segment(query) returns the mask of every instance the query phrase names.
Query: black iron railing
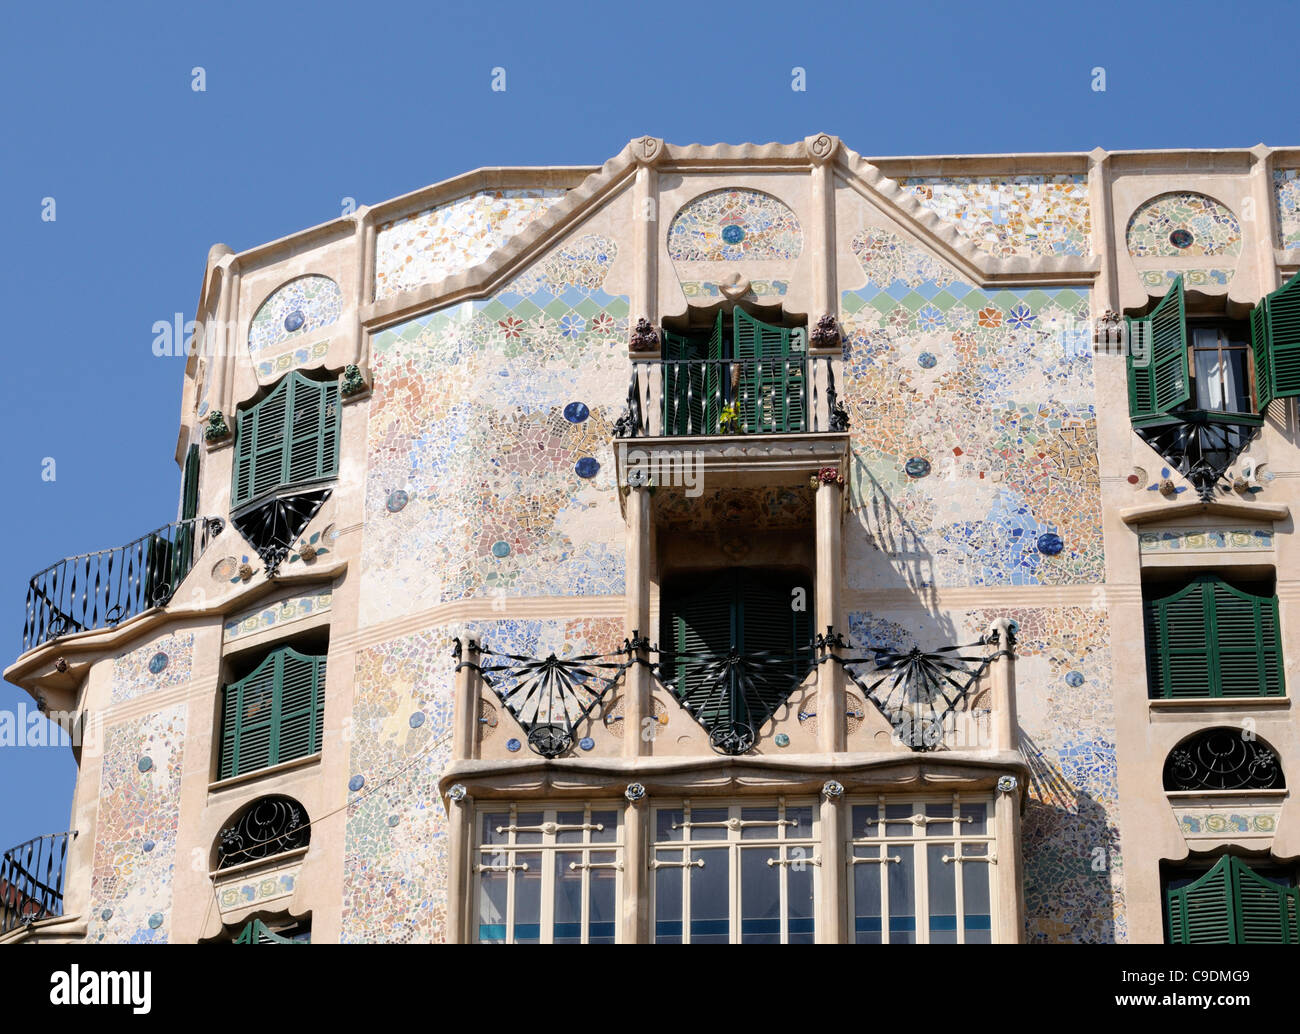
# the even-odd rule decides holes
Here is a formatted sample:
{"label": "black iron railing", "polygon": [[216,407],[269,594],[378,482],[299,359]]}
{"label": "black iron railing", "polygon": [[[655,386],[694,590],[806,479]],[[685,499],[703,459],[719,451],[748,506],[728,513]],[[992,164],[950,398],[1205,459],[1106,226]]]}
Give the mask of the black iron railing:
{"label": "black iron railing", "polygon": [[165,605],[208,544],[225,526],[219,518],[195,517],[161,527],[122,547],[62,559],[31,578],[28,589],[23,640],[24,651],[65,634],[114,626],[153,607]]}
{"label": "black iron railing", "polygon": [[7,851],[0,858],[0,936],[20,927],[63,914],[63,886],[67,853],[70,843],[77,835],[76,830],[37,837]]}
{"label": "black iron railing", "polygon": [[1203,411],[1186,411],[1165,415],[1142,423],[1135,427],[1138,434],[1192,484],[1202,501],[1212,501],[1216,493],[1232,491],[1225,477],[1229,469],[1260,429],[1263,418],[1250,414],[1226,414]]}
{"label": "black iron railing", "polygon": [[626,409],[615,430],[620,437],[793,433],[847,430],[848,415],[838,401],[830,357],[824,358],[825,386],[819,395],[815,360],[804,356],[732,360],[716,359],[633,359]]}

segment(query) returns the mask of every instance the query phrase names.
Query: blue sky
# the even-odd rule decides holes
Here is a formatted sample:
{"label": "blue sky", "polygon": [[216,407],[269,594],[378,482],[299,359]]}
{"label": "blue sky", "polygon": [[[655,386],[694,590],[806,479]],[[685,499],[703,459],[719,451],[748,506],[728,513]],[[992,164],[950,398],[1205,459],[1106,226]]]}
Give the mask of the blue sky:
{"label": "blue sky", "polygon": [[[20,650],[25,584],[34,571],[63,556],[124,544],[175,516],[180,477],[174,461],[183,361],[151,354],[154,321],[193,316],[208,247],[217,241],[240,250],[337,216],[344,196],[370,204],[482,165],[600,164],[636,135],[651,134],[679,143],[794,141],[825,130],[866,156],[1300,144],[1294,113],[1294,36],[1279,4],[889,4],[660,2],[653,4],[394,3],[286,5],[172,3],[8,5],[0,53],[0,297],[8,314],[0,427],[0,471],[6,491],[0,573],[0,658],[7,666]],[[0,851],[37,834],[67,829],[75,767],[68,749],[4,746],[0,748]],[[12,716],[28,697],[7,683],[0,686],[0,712]],[[506,92],[490,90],[495,67],[506,69]],[[806,91],[790,89],[794,67],[805,68]],[[205,69],[206,91],[191,90],[193,67]],[[1106,92],[1090,88],[1098,65],[1106,70]],[[55,198],[55,222],[40,219],[46,197]],[[46,457],[55,459],[55,481],[41,479]]]}

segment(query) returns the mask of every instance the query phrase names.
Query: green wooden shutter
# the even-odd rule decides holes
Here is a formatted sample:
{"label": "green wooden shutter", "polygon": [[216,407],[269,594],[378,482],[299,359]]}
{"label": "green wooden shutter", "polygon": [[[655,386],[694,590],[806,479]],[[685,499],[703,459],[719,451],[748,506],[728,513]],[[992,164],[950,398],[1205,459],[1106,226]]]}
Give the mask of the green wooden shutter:
{"label": "green wooden shutter", "polygon": [[232,943],[239,944],[290,944],[303,943],[277,934],[272,931],[260,920],[255,919],[250,921],[243,927]]}
{"label": "green wooden shutter", "polygon": [[738,407],[743,428],[748,433],[799,431],[805,429],[806,399],[805,356],[792,352],[790,329],[764,324],[737,307],[733,316],[733,358],[740,361]]}
{"label": "green wooden shutter", "polygon": [[676,670],[677,693],[684,703],[689,704],[698,720],[706,725],[731,719],[730,699],[725,686],[697,660],[701,657],[725,658],[734,645],[738,646],[741,631],[737,625],[734,579],[729,575],[718,577],[710,575],[690,591],[667,602],[665,628],[677,653],[694,655],[690,661],[680,662]]}
{"label": "green wooden shutter", "polygon": [[1206,874],[1187,886],[1166,891],[1170,941],[1176,944],[1221,944],[1234,943],[1235,937],[1232,902],[1231,857],[1225,856]]}
{"label": "green wooden shutter", "polygon": [[726,343],[724,335],[723,316],[719,309],[712,331],[704,345],[703,358],[711,361],[705,364],[702,378],[703,410],[703,434],[714,434],[718,432],[724,393],[729,390],[730,377],[728,365],[722,362],[726,357]]}
{"label": "green wooden shutter", "polygon": [[[180,520],[184,522],[191,521],[198,515],[199,475],[199,446],[193,443],[188,449],[184,465]],[[172,561],[171,582],[174,589],[189,571],[193,563],[195,546],[195,530],[193,525],[183,525],[176,532]]]}
{"label": "green wooden shutter", "polygon": [[315,382],[295,371],[284,378],[266,398],[237,416],[236,447],[232,491],[232,508],[283,487],[314,482],[336,476],[338,470],[341,411],[337,381]]}
{"label": "green wooden shutter", "polygon": [[1190,380],[1187,355],[1187,338],[1183,280],[1179,275],[1168,292],[1147,317],[1140,319],[1125,319],[1129,337],[1128,362],[1130,411],[1131,417],[1138,418],[1166,413],[1190,399]]}
{"label": "green wooden shutter", "polygon": [[1149,693],[1153,698],[1282,696],[1284,687],[1276,597],[1258,597],[1235,589],[1215,575],[1203,575],[1173,595],[1145,603],[1145,616]]}
{"label": "green wooden shutter", "polygon": [[1263,303],[1265,311],[1263,320],[1267,341],[1268,363],[1268,398],[1287,398],[1300,396],[1300,273],[1281,288],[1267,296]]}
{"label": "green wooden shutter", "polygon": [[1296,900],[1300,890],[1284,887],[1260,877],[1238,858],[1229,857],[1232,873],[1236,944],[1292,944],[1300,942],[1300,932],[1296,927]]}
{"label": "green wooden shutter", "polygon": [[1273,398],[1272,379],[1272,367],[1267,328],[1267,307],[1268,299],[1264,297],[1252,311],[1250,317],[1251,342],[1254,361],[1254,372],[1256,401],[1258,412],[1264,412]]}
{"label": "green wooden shutter", "polygon": [[740,647],[743,654],[753,656],[764,652],[775,655],[771,660],[779,663],[764,669],[765,677],[759,678],[754,686],[762,708],[750,707],[756,712],[752,717],[764,720],[781,704],[807,673],[811,664],[812,617],[807,610],[793,610],[794,588],[802,588],[804,602],[811,602],[811,593],[805,585],[789,578],[776,578],[764,573],[746,571],[738,580],[737,604],[742,632]]}
{"label": "green wooden shutter", "polygon": [[664,434],[675,436],[704,433],[705,373],[700,362],[702,358],[701,342],[696,338],[664,330],[663,365]]}
{"label": "green wooden shutter", "polygon": [[222,746],[219,778],[228,778],[313,754],[320,750],[323,731],[325,657],[304,655],[287,646],[271,653],[245,678],[226,687],[223,708]]}

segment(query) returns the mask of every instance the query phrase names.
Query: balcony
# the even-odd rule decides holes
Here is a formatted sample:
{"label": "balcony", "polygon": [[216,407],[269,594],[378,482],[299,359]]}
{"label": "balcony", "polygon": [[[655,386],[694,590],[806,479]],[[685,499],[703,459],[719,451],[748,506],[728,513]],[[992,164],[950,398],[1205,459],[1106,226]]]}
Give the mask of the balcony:
{"label": "balcony", "polygon": [[1256,414],[1184,410],[1133,421],[1137,434],[1191,484],[1202,502],[1213,502],[1219,495],[1232,492],[1234,488],[1226,476],[1237,459],[1260,430],[1264,419]]}
{"label": "balcony", "polygon": [[78,832],[70,831],[37,837],[6,852],[0,859],[0,938],[21,927],[63,915],[63,886],[68,849]]}
{"label": "balcony", "polygon": [[62,559],[33,576],[29,582],[23,638],[24,652],[64,635],[115,626],[150,609],[166,605],[209,542],[223,530],[224,522],[217,518],[196,517],[163,526],[126,545],[116,548]]}

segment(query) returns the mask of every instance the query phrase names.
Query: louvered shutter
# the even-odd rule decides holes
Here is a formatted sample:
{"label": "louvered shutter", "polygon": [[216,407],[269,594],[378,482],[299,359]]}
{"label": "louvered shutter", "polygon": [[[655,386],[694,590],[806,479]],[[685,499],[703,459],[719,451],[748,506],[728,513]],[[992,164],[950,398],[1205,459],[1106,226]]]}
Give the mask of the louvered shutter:
{"label": "louvered shutter", "polygon": [[730,390],[729,364],[724,363],[726,348],[722,312],[718,311],[713,329],[705,345],[703,357],[709,361],[704,366],[702,382],[703,406],[703,422],[701,434],[714,434],[718,432],[724,395]]}
{"label": "louvered shutter", "polygon": [[[180,520],[184,522],[194,521],[198,512],[199,472],[199,446],[193,443],[187,451],[183,475]],[[171,582],[174,589],[192,566],[195,542],[195,529],[192,524],[183,524],[176,532],[172,561]]]}
{"label": "louvered shutter", "polygon": [[1237,590],[1216,578],[1204,584],[1213,616],[1209,639],[1217,662],[1213,669],[1217,691],[1211,695],[1229,697],[1254,696],[1280,696],[1283,690],[1276,597],[1258,597]]}
{"label": "louvered shutter", "polygon": [[1167,907],[1171,942],[1178,944],[1222,944],[1235,943],[1235,926],[1232,907],[1231,858],[1226,855],[1206,874],[1187,886],[1167,891]]}
{"label": "louvered shutter", "polygon": [[1190,380],[1187,355],[1187,338],[1183,283],[1180,275],[1168,292],[1145,319],[1126,319],[1129,338],[1128,360],[1130,416],[1136,418],[1166,413],[1190,399]]}
{"label": "louvered shutter", "polygon": [[1228,857],[1232,869],[1233,901],[1236,924],[1236,942],[1242,944],[1292,944],[1300,941],[1295,923],[1295,906],[1297,889],[1280,886],[1259,876],[1238,858]]}
{"label": "louvered shutter", "polygon": [[737,604],[742,632],[741,649],[745,656],[762,660],[753,684],[757,700],[749,700],[751,713],[747,720],[756,727],[762,724],[790,694],[807,673],[811,664],[811,617],[807,610],[793,609],[795,587],[804,588],[803,598],[806,603],[811,598],[806,588],[787,578],[774,578],[759,572],[744,572],[739,579]]}
{"label": "louvered shutter", "polygon": [[322,703],[325,667],[325,657],[308,657],[287,648],[282,655],[282,675],[277,728],[276,763],[309,756],[320,749],[323,708]]}
{"label": "louvered shutter", "polygon": [[338,470],[341,411],[337,381],[315,382],[295,372],[284,378],[266,398],[237,416],[236,451],[232,490],[232,508],[283,487],[310,483],[336,476]]}
{"label": "louvered shutter", "polygon": [[1157,698],[1204,697],[1212,695],[1209,624],[1205,594],[1201,582],[1194,582],[1169,597],[1148,602],[1146,606],[1146,625],[1150,695]]}
{"label": "louvered shutter", "polygon": [[709,662],[725,658],[734,644],[738,645],[739,632],[735,624],[734,589],[733,578],[710,575],[698,586],[681,595],[669,599],[665,608],[664,637],[678,654],[689,655],[679,660],[674,673],[676,693],[701,723],[708,727],[713,723],[731,720],[730,689],[722,680],[719,667]]}
{"label": "louvered shutter", "polygon": [[794,356],[791,350],[791,333],[790,329],[762,323],[737,308],[734,312],[733,339],[733,357],[739,364],[738,406],[744,430],[749,433],[798,431],[804,429],[806,381],[804,375],[804,356]]}
{"label": "louvered shutter", "polygon": [[281,936],[273,932],[260,920],[255,919],[248,922],[232,942],[236,944],[288,944],[301,943],[289,938]]}
{"label": "louvered shutter", "polygon": [[339,407],[337,382],[314,382],[295,374],[292,378],[292,406],[290,411],[289,444],[286,464],[288,484],[302,484],[334,476],[338,466]]}
{"label": "louvered shutter", "polygon": [[698,340],[664,330],[663,365],[664,435],[675,436],[702,433],[704,404],[704,380],[699,361],[701,357]]}
{"label": "louvered shutter", "polygon": [[1269,372],[1269,398],[1286,398],[1300,396],[1300,274],[1296,274],[1286,285],[1266,297],[1264,322],[1266,329]]}
{"label": "louvered shutter", "polygon": [[253,451],[252,496],[256,497],[276,489],[287,481],[286,462],[287,458],[286,441],[292,396],[291,387],[294,379],[292,375],[281,381],[271,394],[253,409],[252,446]]}
{"label": "louvered shutter", "polygon": [[1251,344],[1254,363],[1255,390],[1257,410],[1263,413],[1273,399],[1271,351],[1269,345],[1267,323],[1267,297],[1252,310],[1250,317]]}

